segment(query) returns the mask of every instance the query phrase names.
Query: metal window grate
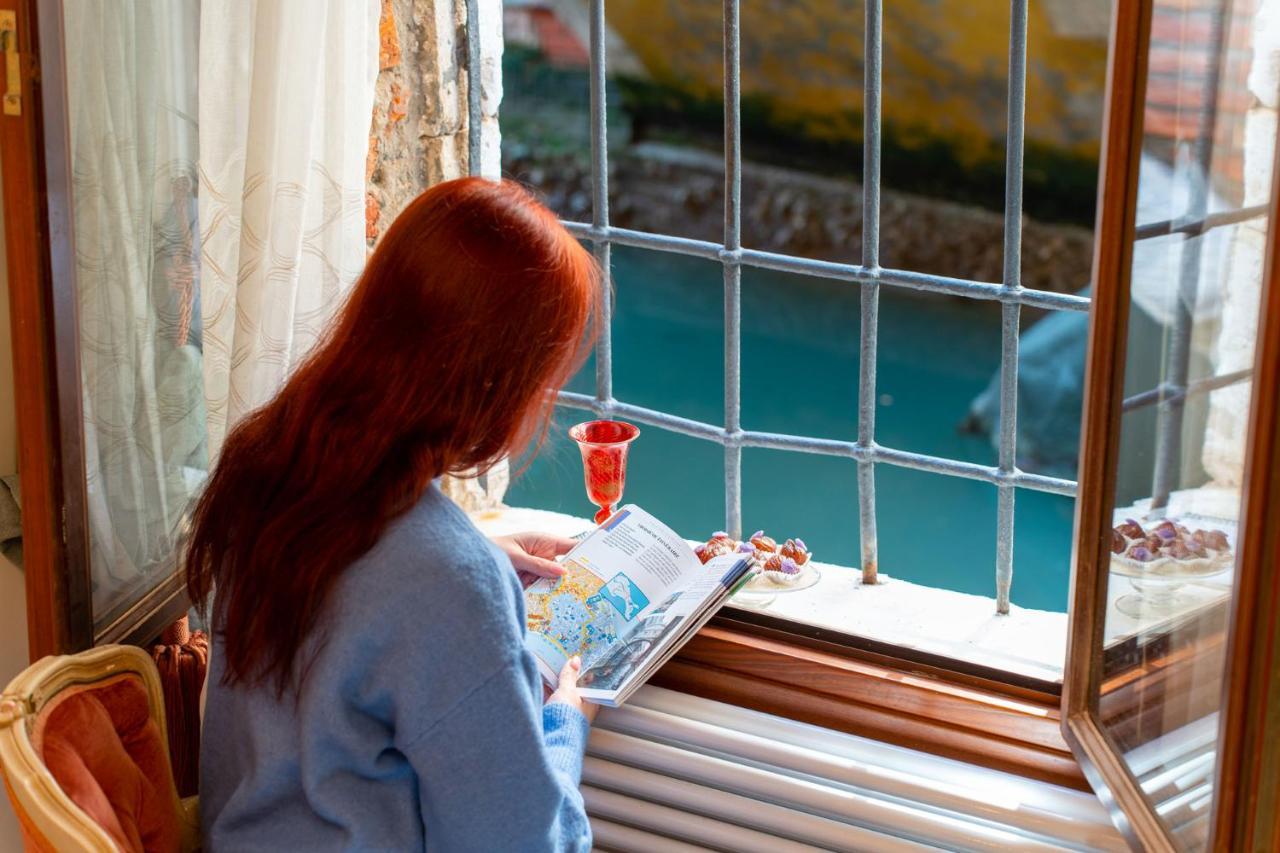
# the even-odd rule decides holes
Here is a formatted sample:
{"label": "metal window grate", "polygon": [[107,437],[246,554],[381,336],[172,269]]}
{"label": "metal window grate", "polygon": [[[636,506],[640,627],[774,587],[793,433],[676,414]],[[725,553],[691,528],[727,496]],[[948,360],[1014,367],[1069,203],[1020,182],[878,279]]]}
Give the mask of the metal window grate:
{"label": "metal window grate", "polygon": [[[1021,242],[1027,25],[1027,0],[1011,0],[1005,202],[1002,283],[991,283],[881,267],[879,261],[882,28],[882,0],[865,0],[865,35],[862,263],[838,263],[743,248],[741,242],[740,47],[739,0],[723,0],[725,210],[722,243],[616,228],[609,224],[604,0],[590,0],[589,24],[592,222],[563,222],[568,231],[589,242],[602,269],[609,273],[612,244],[716,260],[722,265],[724,284],[724,424],[712,425],[614,399],[612,389],[612,291],[605,287],[596,356],[595,396],[560,391],[559,403],[607,417],[621,417],[723,445],[725,452],[725,527],[735,538],[741,536],[741,448],[757,447],[852,458],[857,467],[863,582],[875,583],[877,571],[875,465],[880,464],[988,482],[997,487],[996,611],[1007,614],[1012,581],[1015,490],[1021,488],[1074,497],[1077,482],[1018,470],[1015,460],[1019,329],[1022,305],[1061,311],[1088,311],[1088,297],[1028,289],[1021,286]],[[881,285],[1002,303],[998,464],[989,466],[888,447],[875,441],[876,368],[879,290]],[[861,287],[860,357],[857,437],[852,442],[742,429],[740,356],[741,271],[744,266],[853,282]],[[1184,365],[1165,384],[1125,400],[1125,410],[1156,404],[1161,408],[1158,443],[1169,446],[1168,437],[1180,424],[1178,414],[1186,398],[1249,379],[1248,371],[1189,383]],[[1266,214],[1265,206],[1210,214],[1200,205],[1185,219],[1142,225],[1136,230],[1135,240],[1181,233],[1188,241],[1211,229]],[[480,87],[468,85],[468,113],[471,174],[479,174]],[[466,0],[468,68],[480,68],[479,0]],[[1155,482],[1167,483],[1176,459],[1162,457]],[[1194,279],[1194,271],[1184,254],[1184,280]],[[1174,330],[1189,337],[1190,324]]]}

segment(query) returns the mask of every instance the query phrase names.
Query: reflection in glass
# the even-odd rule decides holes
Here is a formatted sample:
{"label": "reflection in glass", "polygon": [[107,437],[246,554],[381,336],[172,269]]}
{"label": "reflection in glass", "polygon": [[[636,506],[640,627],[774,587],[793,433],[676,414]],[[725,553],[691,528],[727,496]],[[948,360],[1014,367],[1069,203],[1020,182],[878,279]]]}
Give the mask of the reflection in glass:
{"label": "reflection in glass", "polygon": [[[1139,182],[1120,452],[1112,529],[1106,533],[1112,555],[1105,626],[1104,679],[1099,705],[1104,726],[1179,848],[1198,851],[1207,845],[1227,625],[1235,565],[1250,388],[1275,137],[1274,117],[1239,96],[1249,87],[1265,87],[1266,70],[1252,60],[1253,4],[1214,3],[1210,15],[1167,0],[1156,0],[1153,30],[1200,34],[1175,41],[1152,38]],[[1274,104],[1276,80],[1272,70],[1270,95],[1253,94]]]}
{"label": "reflection in glass", "polygon": [[93,608],[97,628],[170,574],[177,532],[189,498],[204,478],[207,456],[203,394],[198,267],[196,77],[199,0],[132,0],[126,3],[83,2],[64,7],[72,168],[73,219]]}

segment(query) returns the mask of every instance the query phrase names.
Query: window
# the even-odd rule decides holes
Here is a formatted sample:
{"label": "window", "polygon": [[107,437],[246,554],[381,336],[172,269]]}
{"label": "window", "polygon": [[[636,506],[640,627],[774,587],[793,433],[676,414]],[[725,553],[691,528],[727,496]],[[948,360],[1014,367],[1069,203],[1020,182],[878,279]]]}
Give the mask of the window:
{"label": "window", "polygon": [[[1075,196],[1092,208],[1094,173],[1069,157],[1049,162],[1037,136],[1028,144],[1026,102],[1029,84],[1041,95],[1033,121],[1043,124],[1044,81],[1027,77],[1028,30],[1037,25],[1039,49],[1079,53],[1074,68],[1101,110],[1106,28],[1054,44],[1062,22],[1033,18],[1021,0],[994,9],[1010,35],[998,58],[1008,68],[1001,103],[989,96],[980,108],[1006,117],[998,215],[967,207],[962,215],[995,222],[979,246],[989,266],[923,259],[895,265],[886,249],[902,219],[900,194],[881,187],[882,167],[907,182],[900,126],[882,125],[882,106],[904,90],[900,79],[885,88],[883,57],[902,45],[885,39],[881,3],[868,2],[863,16],[806,3],[768,19],[772,38],[792,27],[833,25],[815,52],[849,51],[841,73],[861,80],[861,184],[827,209],[805,210],[794,183],[781,189],[741,154],[748,134],[761,135],[759,85],[742,91],[743,43],[750,63],[779,62],[742,35],[765,11],[732,1],[669,11],[670,4],[646,5],[591,2],[589,20],[562,18],[540,3],[507,3],[505,169],[539,188],[613,276],[615,298],[589,375],[579,376],[560,396],[564,406],[651,426],[636,447],[628,493],[693,540],[723,526],[736,536],[755,528],[808,538],[824,568],[819,586],[793,593],[739,596],[740,617],[777,628],[881,641],[1045,684],[1059,680],[1063,663],[1079,408],[1026,399],[1030,373],[1054,366],[1055,346],[1074,346],[1082,370],[1088,295],[1088,232],[1024,220],[1024,201],[1050,219]],[[554,448],[514,490],[509,502],[581,514],[575,458]],[[1126,407],[1155,407],[1160,436],[1178,431],[1176,394],[1201,394],[1213,387],[1172,375],[1158,387],[1134,388]],[[1256,211],[1216,210],[1140,226],[1138,239],[1178,239],[1255,215]],[[719,52],[722,98],[679,76],[710,68],[711,52]],[[856,241],[860,255],[837,261],[804,250],[825,240]],[[771,206],[793,214],[784,239],[754,221]],[[993,444],[955,433],[954,424],[983,413]],[[991,202],[993,180],[951,183],[963,199]],[[1097,122],[1053,118],[1075,140],[1098,137]],[[815,416],[804,403],[822,395],[848,404]],[[653,53],[692,58],[664,69],[673,86],[654,70]],[[685,116],[683,127],[650,127],[663,109]],[[1157,493],[1169,479],[1170,457],[1152,465]],[[1044,173],[1086,174],[1083,192],[1067,178],[1046,184]],[[719,130],[724,143],[721,158],[698,146]],[[1027,441],[1018,419],[1041,422],[1040,441]],[[836,176],[809,178],[839,196],[843,185]],[[924,236],[924,242],[946,243],[946,226]],[[1023,264],[1024,231],[1038,260]],[[573,113],[584,99],[591,103],[589,122]],[[859,145],[830,145],[848,160]],[[920,170],[948,169],[920,156]],[[1075,268],[1074,285],[1052,275]],[[590,147],[589,169],[574,154]],[[841,220],[838,206],[861,208]],[[825,130],[838,137],[840,115]]]}
{"label": "window", "polygon": [[[1156,386],[1133,394],[1090,394],[1082,470],[1072,634],[1063,704],[1068,741],[1137,850],[1218,850],[1274,846],[1275,825],[1246,842],[1252,820],[1261,828],[1274,812],[1274,798],[1259,796],[1259,813],[1242,819],[1254,780],[1275,777],[1250,765],[1261,748],[1243,721],[1268,717],[1267,700],[1248,685],[1269,681],[1270,642],[1250,635],[1262,621],[1274,632],[1273,595],[1254,586],[1274,578],[1275,545],[1259,549],[1260,540],[1274,535],[1275,427],[1268,414],[1276,400],[1276,250],[1274,162],[1276,149],[1275,99],[1280,73],[1268,66],[1256,6],[1224,0],[1195,8],[1127,6],[1117,15],[1117,39],[1132,38],[1129,56],[1147,58],[1147,65],[1116,63],[1101,227],[1118,238],[1099,245],[1091,387],[1110,390]],[[1171,134],[1176,152],[1165,168],[1160,156]],[[1181,93],[1164,85],[1171,68],[1179,71]],[[1206,39],[1169,38],[1198,26]]]}

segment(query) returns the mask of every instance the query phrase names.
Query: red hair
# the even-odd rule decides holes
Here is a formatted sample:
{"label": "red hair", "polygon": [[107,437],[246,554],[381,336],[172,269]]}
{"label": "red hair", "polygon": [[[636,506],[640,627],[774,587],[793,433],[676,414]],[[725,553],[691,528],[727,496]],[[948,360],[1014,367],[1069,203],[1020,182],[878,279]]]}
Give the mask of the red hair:
{"label": "red hair", "polygon": [[226,681],[233,684],[273,681],[282,693],[294,676],[299,650],[316,625],[338,576],[376,542],[390,521],[410,508],[436,476],[487,467],[545,437],[556,391],[586,359],[598,304],[601,275],[591,255],[519,184],[468,178],[439,184],[415,198],[385,234],[328,333],[271,402],[250,414],[231,432],[193,514],[193,530],[185,546],[186,582],[193,602],[204,603],[216,584],[215,624],[224,635]]}

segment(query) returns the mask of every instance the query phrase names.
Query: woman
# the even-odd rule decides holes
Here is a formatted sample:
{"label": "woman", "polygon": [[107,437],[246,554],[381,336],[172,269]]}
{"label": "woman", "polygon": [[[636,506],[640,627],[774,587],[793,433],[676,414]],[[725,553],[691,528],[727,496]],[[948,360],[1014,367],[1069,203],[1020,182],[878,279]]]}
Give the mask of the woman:
{"label": "woman", "polygon": [[590,256],[544,207],[513,183],[465,179],[441,184],[416,198],[385,234],[331,331],[273,401],[244,420],[230,435],[198,505],[185,559],[191,600],[202,603],[213,592],[214,643],[203,732],[201,804],[207,850],[586,850],[591,836],[577,788],[589,718],[576,690],[577,663],[571,661],[546,704],[534,661],[525,649],[522,586],[505,548],[523,571],[552,576],[562,570],[547,558],[567,549],[568,542],[533,536],[492,545],[432,483],[440,475],[488,466],[544,437],[556,390],[584,360],[599,299],[599,273]]}

